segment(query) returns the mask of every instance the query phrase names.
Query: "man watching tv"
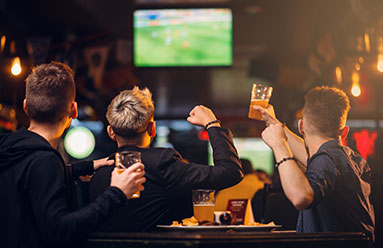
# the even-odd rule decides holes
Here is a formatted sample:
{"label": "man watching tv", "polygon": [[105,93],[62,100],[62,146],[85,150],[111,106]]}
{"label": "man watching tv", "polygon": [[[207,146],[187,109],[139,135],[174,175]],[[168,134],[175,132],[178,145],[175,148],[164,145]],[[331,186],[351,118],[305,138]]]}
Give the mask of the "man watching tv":
{"label": "man watching tv", "polygon": [[[122,174],[113,171],[110,182],[106,188],[94,202],[83,208],[75,211],[71,200],[73,196],[71,190],[72,176],[64,163],[63,159],[56,149],[63,133],[70,125],[72,119],[77,117],[77,104],[75,100],[75,85],[72,69],[61,63],[54,62],[36,66],[26,80],[26,93],[24,103],[24,109],[30,121],[28,129],[22,128],[13,133],[0,136],[0,197],[2,201],[0,205],[0,242],[3,247],[74,247],[80,244],[81,240],[87,233],[94,231],[138,190],[143,190],[144,177],[143,164],[137,163]],[[84,163],[72,167],[73,176],[90,175],[101,165],[99,160],[98,163]],[[138,168],[142,172],[135,172]]]}
{"label": "man watching tv", "polygon": [[347,136],[349,129],[346,125],[347,115],[350,108],[349,99],[343,91],[332,87],[316,87],[308,92],[305,97],[305,104],[303,110],[303,118],[299,122],[299,133],[303,136],[303,140],[293,133],[276,119],[271,105],[266,109],[256,106],[254,108],[261,111],[267,127],[262,134],[264,141],[273,149],[284,192],[293,205],[300,211],[296,228],[298,232],[363,232],[374,238],[375,219],[373,206],[370,201],[371,191],[371,170],[366,160],[348,147],[342,145],[341,140]]}
{"label": "man watching tv", "polygon": [[[141,152],[142,161],[145,165],[147,182],[145,184],[145,189],[141,194],[140,198],[130,200],[129,204],[122,209],[105,225],[103,230],[114,231],[139,232],[156,230],[156,225],[170,225],[174,221],[193,216],[192,198],[191,193],[193,189],[222,189],[237,184],[243,177],[242,167],[232,140],[232,135],[230,131],[221,127],[219,122],[211,110],[203,106],[197,106],[191,111],[187,120],[192,124],[203,126],[207,129],[213,150],[214,166],[186,162],[178,152],[170,148],[151,148],[150,145],[156,134],[156,128],[154,120],[154,107],[151,93],[147,88],[140,90],[137,86],[132,89],[123,91],[113,99],[108,108],[106,115],[109,125],[107,129],[110,138],[117,142],[118,147],[117,151],[137,151]],[[111,168],[103,167],[92,177],[90,188],[91,198],[97,196],[109,183]]]}

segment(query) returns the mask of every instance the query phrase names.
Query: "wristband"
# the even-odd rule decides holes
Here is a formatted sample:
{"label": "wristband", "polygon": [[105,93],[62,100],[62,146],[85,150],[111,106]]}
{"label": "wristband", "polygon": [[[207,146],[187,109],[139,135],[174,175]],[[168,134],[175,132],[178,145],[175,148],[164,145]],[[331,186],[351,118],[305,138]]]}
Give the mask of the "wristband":
{"label": "wristband", "polygon": [[276,169],[277,168],[284,162],[289,160],[293,160],[296,161],[296,158],[292,157],[286,157],[284,158],[275,164]]}
{"label": "wristband", "polygon": [[217,120],[212,121],[208,123],[204,126],[205,130],[207,130],[210,125],[216,123],[221,123],[221,121],[217,119]]}

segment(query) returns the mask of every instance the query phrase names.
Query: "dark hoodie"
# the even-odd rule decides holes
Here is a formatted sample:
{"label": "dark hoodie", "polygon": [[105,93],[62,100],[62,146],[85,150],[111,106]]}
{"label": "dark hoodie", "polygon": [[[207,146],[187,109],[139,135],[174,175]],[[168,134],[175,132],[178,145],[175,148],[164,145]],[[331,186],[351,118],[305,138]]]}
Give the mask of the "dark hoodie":
{"label": "dark hoodie", "polygon": [[[115,210],[126,202],[126,197],[118,188],[110,187],[93,203],[77,211],[73,211],[70,200],[71,196],[68,182],[72,181],[60,154],[42,137],[35,133],[23,128],[15,132],[0,137],[0,242],[5,247],[55,247],[78,244],[80,239],[90,232],[96,229],[109,217],[113,214]],[[85,169],[80,167],[73,174],[84,174]]]}

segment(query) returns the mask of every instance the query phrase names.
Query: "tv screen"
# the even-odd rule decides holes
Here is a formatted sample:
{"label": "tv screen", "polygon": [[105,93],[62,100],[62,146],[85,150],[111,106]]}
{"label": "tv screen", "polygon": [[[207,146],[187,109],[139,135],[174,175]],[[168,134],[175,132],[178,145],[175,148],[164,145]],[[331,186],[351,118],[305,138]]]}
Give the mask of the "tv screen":
{"label": "tv screen", "polygon": [[232,63],[232,13],[230,9],[226,8],[210,8],[208,9],[167,9],[137,10],[134,12],[133,25],[133,36],[134,64],[138,67],[164,67],[187,66],[230,66]]}
{"label": "tv screen", "polygon": [[[241,158],[249,160],[252,164],[254,170],[259,169],[263,170],[269,175],[273,174],[274,168],[274,156],[273,152],[264,142],[261,138],[247,137],[235,137],[233,140],[239,156]],[[209,164],[213,164],[212,148],[209,144],[208,153],[208,158]]]}

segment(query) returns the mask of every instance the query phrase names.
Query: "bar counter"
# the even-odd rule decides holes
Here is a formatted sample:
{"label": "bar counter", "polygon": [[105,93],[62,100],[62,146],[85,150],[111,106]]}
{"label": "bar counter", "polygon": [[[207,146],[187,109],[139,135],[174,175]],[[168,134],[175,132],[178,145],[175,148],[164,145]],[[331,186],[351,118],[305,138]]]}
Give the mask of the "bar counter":
{"label": "bar counter", "polygon": [[271,232],[254,232],[250,233],[234,232],[171,232],[145,233],[94,233],[89,236],[85,243],[84,247],[92,248],[109,247],[123,248],[124,247],[187,247],[191,248],[196,247],[226,247],[230,248],[239,247],[243,248],[248,247],[310,247],[338,247],[356,247],[373,247],[370,240],[364,233],[297,233],[290,231],[275,231]]}

